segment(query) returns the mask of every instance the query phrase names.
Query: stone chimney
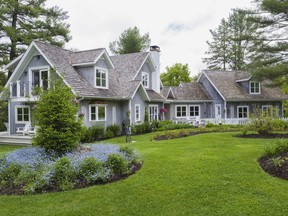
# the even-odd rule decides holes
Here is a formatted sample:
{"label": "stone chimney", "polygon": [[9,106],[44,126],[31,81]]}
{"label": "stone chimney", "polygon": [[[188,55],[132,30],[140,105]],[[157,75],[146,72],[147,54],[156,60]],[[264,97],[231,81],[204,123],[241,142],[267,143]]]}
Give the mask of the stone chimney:
{"label": "stone chimney", "polygon": [[151,56],[155,64],[155,72],[152,73],[152,88],[155,92],[160,93],[160,51],[160,47],[156,45],[152,45],[154,46],[150,46],[150,50]]}

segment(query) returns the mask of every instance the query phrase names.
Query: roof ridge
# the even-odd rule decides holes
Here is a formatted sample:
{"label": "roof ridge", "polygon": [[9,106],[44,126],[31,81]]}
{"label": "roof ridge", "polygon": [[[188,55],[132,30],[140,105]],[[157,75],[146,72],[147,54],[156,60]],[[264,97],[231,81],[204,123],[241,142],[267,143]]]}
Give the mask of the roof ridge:
{"label": "roof ridge", "polygon": [[84,52],[88,52],[96,50],[106,49],[104,48],[95,48],[93,49],[83,50],[77,51],[73,51],[73,53],[79,53]]}
{"label": "roof ridge", "polygon": [[62,47],[59,47],[59,46],[48,43],[46,43],[42,41],[37,40],[33,40],[33,42],[40,43],[43,45],[49,46],[59,49],[73,53],[74,52],[70,50]]}

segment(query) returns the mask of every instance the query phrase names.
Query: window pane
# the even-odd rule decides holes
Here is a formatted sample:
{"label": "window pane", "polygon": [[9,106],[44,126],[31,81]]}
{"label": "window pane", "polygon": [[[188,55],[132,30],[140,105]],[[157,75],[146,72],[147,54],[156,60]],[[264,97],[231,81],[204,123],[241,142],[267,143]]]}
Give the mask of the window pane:
{"label": "window pane", "polygon": [[106,119],[105,114],[105,109],[107,108],[103,107],[98,107],[98,120],[105,120]]}

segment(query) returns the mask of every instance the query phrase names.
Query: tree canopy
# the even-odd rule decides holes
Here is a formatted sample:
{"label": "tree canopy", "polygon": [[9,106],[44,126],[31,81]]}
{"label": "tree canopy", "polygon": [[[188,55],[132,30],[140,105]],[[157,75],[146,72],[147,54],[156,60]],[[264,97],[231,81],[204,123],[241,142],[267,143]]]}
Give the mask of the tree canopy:
{"label": "tree canopy", "polygon": [[192,80],[192,78],[190,76],[190,72],[188,64],[185,64],[177,63],[170,67],[166,67],[166,72],[160,74],[161,80],[164,86],[177,86],[181,83],[179,82],[191,82]]}
{"label": "tree canopy", "polygon": [[0,66],[7,63],[23,53],[32,40],[36,39],[53,44],[53,45],[62,46],[72,38],[69,35],[70,31],[69,29],[70,25],[65,22],[68,18],[67,13],[57,6],[47,8],[45,5],[46,0],[0,0]]}
{"label": "tree canopy", "polygon": [[209,69],[237,70],[241,70],[245,68],[247,64],[251,62],[251,59],[254,53],[256,48],[260,45],[258,28],[258,24],[250,20],[251,15],[247,11],[239,9],[234,9],[232,14],[229,15],[228,19],[222,19],[220,25],[214,30],[210,30],[212,37],[212,41],[207,41],[208,46],[208,50],[205,54],[209,57],[202,59],[207,65]]}
{"label": "tree canopy", "polygon": [[141,35],[139,30],[136,26],[133,28],[129,28],[123,32],[121,34],[118,40],[109,43],[109,47],[110,51],[114,54],[122,54],[139,52],[144,51],[148,49],[150,45],[150,41],[149,33],[145,33],[144,35]]}
{"label": "tree canopy", "polygon": [[261,39],[263,41],[263,45],[257,50],[257,54],[254,59],[250,67],[253,73],[252,73],[255,78],[262,79],[268,79],[272,80],[274,85],[277,86],[288,85],[288,70],[287,72],[288,64],[288,36],[288,1],[270,0],[257,0],[256,3],[258,7],[256,11],[253,11],[254,18],[254,22],[260,24],[261,31],[263,32]]}

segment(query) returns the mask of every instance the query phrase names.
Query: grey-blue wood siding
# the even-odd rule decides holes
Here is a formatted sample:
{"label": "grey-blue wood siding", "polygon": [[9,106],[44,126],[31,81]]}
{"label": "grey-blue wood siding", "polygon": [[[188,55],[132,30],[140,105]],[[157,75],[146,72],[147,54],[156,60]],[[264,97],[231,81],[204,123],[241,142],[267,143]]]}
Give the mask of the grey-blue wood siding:
{"label": "grey-blue wood siding", "polygon": [[[112,119],[113,117],[112,110],[114,106],[116,109],[116,124],[121,126],[122,124],[123,119],[122,112],[123,114],[122,102],[105,101],[101,101],[103,100],[97,102],[97,100],[93,101],[87,100],[82,100],[80,103],[79,112],[81,112],[85,114],[84,116],[83,123],[86,127],[90,127],[94,125],[106,127],[113,124]],[[101,104],[106,105],[106,121],[89,121],[89,107],[90,103],[91,105],[96,104]]]}
{"label": "grey-blue wood siding", "polygon": [[152,89],[152,81],[153,83],[152,77],[152,73],[153,73],[150,67],[149,68],[149,64],[145,62],[137,75],[135,79],[136,80],[142,80],[142,72],[145,72],[149,74],[149,88],[147,89]]}
{"label": "grey-blue wood siding", "polygon": [[213,102],[211,106],[211,118],[215,118],[215,106],[216,104],[220,104],[221,106],[221,118],[224,118],[225,116],[224,104],[224,100],[218,92],[206,77],[202,77],[200,80],[200,84],[201,82],[205,88],[208,92],[212,98],[213,100]]}
{"label": "grey-blue wood siding", "polygon": [[138,104],[140,105],[140,118],[141,122],[144,122],[145,108],[148,104],[145,102],[144,101],[141,96],[139,92],[138,90],[134,97],[131,101],[131,123],[134,124],[136,123],[135,116],[135,105]]}

